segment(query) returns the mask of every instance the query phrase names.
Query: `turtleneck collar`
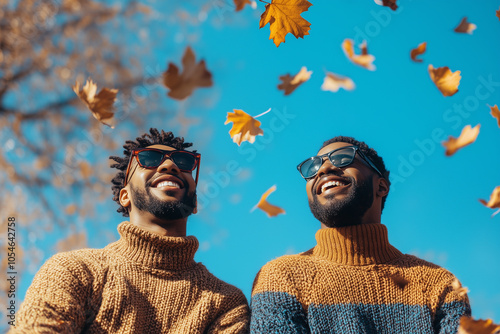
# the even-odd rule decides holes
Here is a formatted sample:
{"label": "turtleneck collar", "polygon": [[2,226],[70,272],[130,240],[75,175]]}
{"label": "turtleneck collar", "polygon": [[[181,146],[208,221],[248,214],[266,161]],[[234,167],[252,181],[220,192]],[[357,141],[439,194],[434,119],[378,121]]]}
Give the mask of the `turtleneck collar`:
{"label": "turtleneck collar", "polygon": [[181,237],[168,237],[155,234],[140,228],[127,221],[118,225],[118,231],[121,236],[119,240],[111,245],[111,248],[116,254],[126,258],[131,261],[147,267],[166,270],[182,270],[187,269],[195,264],[194,257],[199,245],[197,238],[193,236]]}
{"label": "turtleneck collar", "polygon": [[386,226],[381,224],[364,224],[345,227],[320,229],[316,234],[317,245],[314,249],[313,254],[322,257],[339,264],[357,266],[385,263],[403,254],[390,244],[389,244]]}

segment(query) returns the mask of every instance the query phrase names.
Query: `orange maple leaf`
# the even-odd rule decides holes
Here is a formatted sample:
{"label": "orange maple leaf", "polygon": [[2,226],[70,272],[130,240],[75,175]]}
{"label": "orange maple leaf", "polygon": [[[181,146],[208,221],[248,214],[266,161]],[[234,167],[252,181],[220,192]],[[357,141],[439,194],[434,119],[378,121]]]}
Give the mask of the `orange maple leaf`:
{"label": "orange maple leaf", "polygon": [[454,30],[455,32],[460,33],[465,33],[472,34],[472,32],[478,27],[474,24],[469,22],[467,22],[467,17],[464,17],[459,24]]}
{"label": "orange maple leaf", "polygon": [[310,26],[311,24],[300,16],[303,12],[307,11],[312,4],[306,0],[272,0],[271,3],[266,4],[264,13],[261,16],[259,29],[270,23],[270,35],[269,39],[273,39],[273,41],[277,47],[283,42],[284,44],[286,34],[291,33],[297,38],[303,38],[304,36],[309,34]]}
{"label": "orange maple leaf", "polygon": [[428,69],[431,79],[444,96],[451,96],[458,92],[458,87],[460,83],[461,76],[460,75],[461,71],[452,72],[447,66],[443,67],[435,68],[429,63]]}
{"label": "orange maple leaf", "polygon": [[191,95],[196,87],[208,87],[212,86],[212,75],[206,68],[205,61],[203,60],[196,64],[194,53],[190,47],[187,47],[183,56],[182,61],[183,70],[182,74],[179,74],[179,69],[174,63],[169,63],[167,70],[163,74],[163,81],[165,86],[170,89],[167,96],[180,100],[184,99]]}
{"label": "orange maple leaf", "polygon": [[251,212],[258,208],[264,211],[268,216],[269,217],[273,217],[278,215],[279,214],[285,214],[285,210],[268,202],[267,203],[267,198],[270,194],[276,190],[276,185],[274,185],[266,191],[261,197],[259,201],[255,207],[251,210]]}
{"label": "orange maple leaf", "polygon": [[284,95],[288,95],[292,93],[298,86],[305,82],[309,80],[312,73],[312,71],[307,71],[307,69],[304,65],[299,72],[293,77],[289,74],[283,75],[278,78],[283,82],[277,86],[279,90],[284,90]]}
{"label": "orange maple leaf", "polygon": [[450,156],[456,153],[460,149],[474,142],[479,134],[480,124],[479,124],[473,128],[469,125],[465,126],[462,131],[458,138],[451,137],[450,135],[448,141],[443,141],[442,143],[446,150],[445,152],[446,156]]}
{"label": "orange maple leaf", "polygon": [[236,8],[235,10],[237,11],[241,11],[244,7],[247,3],[248,4],[252,5],[252,1],[248,0],[233,0]]}
{"label": "orange maple leaf", "polygon": [[[263,131],[264,130],[260,129],[261,122],[257,120],[253,117],[246,113],[242,110],[237,109],[233,109],[234,113],[228,112],[226,122],[225,120],[225,125],[231,122],[234,123],[229,133],[234,142],[240,146],[242,142],[247,141],[251,143],[255,143],[255,137],[258,135],[263,135]],[[263,115],[263,114],[256,116],[257,117]]]}
{"label": "orange maple leaf", "polygon": [[345,39],[341,45],[344,52],[350,61],[354,62],[353,63],[372,71],[376,69],[372,62],[376,59],[373,55],[368,54],[367,45],[366,41],[363,41],[361,45],[359,46],[361,50],[361,54],[357,55],[354,51],[354,44],[353,40],[349,39]]}
{"label": "orange maple leaf", "polygon": [[325,75],[324,81],[321,87],[322,90],[327,91],[337,92],[340,88],[343,88],[350,91],[354,89],[355,88],[355,84],[354,83],[350,78],[337,75],[333,73],[327,72],[326,77]]}
{"label": "orange maple leaf", "polygon": [[474,320],[473,318],[466,316],[462,316],[460,319],[460,324],[458,329],[457,334],[496,334],[500,330],[500,326],[493,323],[491,319],[484,320],[478,319],[480,320]]}
{"label": "orange maple leaf", "polygon": [[88,79],[82,89],[80,91],[80,83],[76,82],[72,88],[77,95],[87,106],[97,120],[106,125],[114,129],[115,124],[113,106],[118,90],[116,89],[103,88],[96,96],[97,86],[91,79]]}
{"label": "orange maple leaf", "polygon": [[496,15],[499,19],[500,21],[500,9],[496,11]]}
{"label": "orange maple leaf", "polygon": [[[480,202],[484,205],[490,208],[495,208],[500,209],[500,186],[497,186],[493,191],[488,202],[487,202],[483,199],[479,199]],[[500,210],[493,214],[493,216],[500,212]]]}
{"label": "orange maple leaf", "polygon": [[411,58],[414,62],[421,62],[424,60],[420,59],[417,59],[416,57],[426,52],[426,42],[422,42],[424,43],[419,44],[417,48],[411,50],[410,54]]}
{"label": "orange maple leaf", "polygon": [[492,107],[490,105],[491,114],[493,117],[497,119],[498,126],[500,127],[500,113],[499,109],[497,105],[496,105]]}

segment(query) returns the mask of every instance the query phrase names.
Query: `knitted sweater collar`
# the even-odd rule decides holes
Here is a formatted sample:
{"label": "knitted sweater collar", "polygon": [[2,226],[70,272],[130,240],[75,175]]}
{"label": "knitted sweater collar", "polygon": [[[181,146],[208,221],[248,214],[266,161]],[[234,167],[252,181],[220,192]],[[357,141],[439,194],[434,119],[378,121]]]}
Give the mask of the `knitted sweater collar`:
{"label": "knitted sweater collar", "polygon": [[317,246],[313,249],[313,254],[322,257],[339,264],[357,266],[385,263],[403,254],[390,244],[389,244],[386,226],[381,224],[365,224],[345,227],[320,229],[316,234]]}
{"label": "knitted sweater collar", "polygon": [[193,236],[181,237],[173,237],[161,236],[150,232],[140,228],[127,221],[120,223],[117,229],[121,237],[118,241],[112,244],[111,251],[116,254],[138,264],[155,269],[172,270],[182,270],[190,268],[195,264],[194,257],[199,245],[197,238]]}

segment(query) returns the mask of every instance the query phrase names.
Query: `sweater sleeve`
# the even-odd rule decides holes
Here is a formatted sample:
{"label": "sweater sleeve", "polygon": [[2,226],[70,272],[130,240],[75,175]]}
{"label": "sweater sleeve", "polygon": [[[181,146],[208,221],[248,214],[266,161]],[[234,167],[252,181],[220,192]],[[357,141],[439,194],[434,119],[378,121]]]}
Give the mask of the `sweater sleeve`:
{"label": "sweater sleeve", "polygon": [[244,294],[238,289],[232,286],[226,286],[223,293],[224,296],[220,304],[222,307],[220,313],[211,324],[207,332],[210,334],[220,333],[225,334],[244,334],[248,333],[249,327],[250,313],[247,300]]}
{"label": "sweater sleeve", "polygon": [[45,333],[80,333],[85,324],[86,316],[85,304],[90,292],[91,282],[89,272],[85,265],[64,253],[60,253],[51,258],[44,264],[36,275],[17,314],[16,325],[9,333],[24,333],[28,332]]}
{"label": "sweater sleeve", "polygon": [[250,332],[255,334],[260,333],[309,333],[307,315],[298,297],[298,293],[293,282],[287,272],[286,266],[276,260],[265,265],[256,276],[253,288],[251,302],[251,315]]}

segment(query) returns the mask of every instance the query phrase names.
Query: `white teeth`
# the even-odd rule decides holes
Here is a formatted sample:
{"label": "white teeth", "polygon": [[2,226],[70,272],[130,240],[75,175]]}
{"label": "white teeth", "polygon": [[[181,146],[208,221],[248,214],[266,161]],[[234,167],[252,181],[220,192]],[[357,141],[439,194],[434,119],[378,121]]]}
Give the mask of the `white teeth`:
{"label": "white teeth", "polygon": [[159,183],[155,186],[158,188],[165,186],[169,186],[173,187],[180,188],[180,185],[178,183],[171,181],[163,181]]}
{"label": "white teeth", "polygon": [[344,186],[346,185],[342,182],[338,181],[329,181],[322,185],[321,190],[321,194],[325,190],[330,187],[340,186]]}

